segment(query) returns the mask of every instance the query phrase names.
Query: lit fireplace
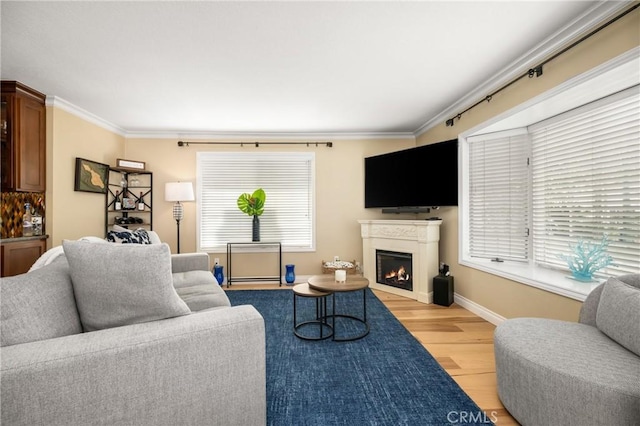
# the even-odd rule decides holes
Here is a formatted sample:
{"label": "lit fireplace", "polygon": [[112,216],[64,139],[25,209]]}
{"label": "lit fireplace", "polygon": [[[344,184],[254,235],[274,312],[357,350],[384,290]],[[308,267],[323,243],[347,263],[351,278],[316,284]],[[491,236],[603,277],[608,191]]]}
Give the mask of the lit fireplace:
{"label": "lit fireplace", "polygon": [[414,290],[413,289],[412,254],[381,250],[376,250],[376,282],[382,284],[410,291]]}

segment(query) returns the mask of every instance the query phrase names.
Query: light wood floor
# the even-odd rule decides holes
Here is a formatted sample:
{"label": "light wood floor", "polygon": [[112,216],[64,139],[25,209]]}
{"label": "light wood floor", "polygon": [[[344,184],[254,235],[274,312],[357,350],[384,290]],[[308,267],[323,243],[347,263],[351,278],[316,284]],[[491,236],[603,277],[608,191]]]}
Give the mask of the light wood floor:
{"label": "light wood floor", "polygon": [[[519,425],[505,409],[498,398],[493,347],[493,334],[495,326],[467,310],[454,303],[448,307],[431,304],[424,304],[408,298],[377,290],[372,290],[375,294],[404,326],[413,334],[460,386],[484,412],[488,419],[495,420],[496,425]],[[259,289],[277,289],[290,290],[291,287],[260,283],[261,284],[236,284],[228,290]]]}

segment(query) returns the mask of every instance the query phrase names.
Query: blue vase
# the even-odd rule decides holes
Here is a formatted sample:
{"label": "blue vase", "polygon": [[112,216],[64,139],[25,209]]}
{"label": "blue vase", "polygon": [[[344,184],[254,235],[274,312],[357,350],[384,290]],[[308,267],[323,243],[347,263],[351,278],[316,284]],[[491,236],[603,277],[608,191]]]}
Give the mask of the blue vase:
{"label": "blue vase", "polygon": [[224,266],[219,265],[215,265],[213,270],[213,274],[217,281],[219,285],[222,285],[224,280],[223,267]]}
{"label": "blue vase", "polygon": [[295,265],[293,264],[289,264],[285,265],[286,269],[285,276],[285,280],[287,284],[293,284],[295,281]]}

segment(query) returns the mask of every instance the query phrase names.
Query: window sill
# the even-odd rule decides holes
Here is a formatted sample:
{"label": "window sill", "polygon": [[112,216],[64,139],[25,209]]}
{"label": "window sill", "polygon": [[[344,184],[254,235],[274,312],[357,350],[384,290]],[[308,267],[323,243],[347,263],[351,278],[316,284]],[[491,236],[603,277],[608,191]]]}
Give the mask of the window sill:
{"label": "window sill", "polygon": [[512,262],[497,263],[486,259],[472,259],[474,260],[463,259],[459,264],[486,272],[546,291],[570,298],[580,301],[584,301],[591,291],[604,281],[604,279],[596,279],[598,282],[586,283],[574,280],[570,278],[567,272],[554,270]]}

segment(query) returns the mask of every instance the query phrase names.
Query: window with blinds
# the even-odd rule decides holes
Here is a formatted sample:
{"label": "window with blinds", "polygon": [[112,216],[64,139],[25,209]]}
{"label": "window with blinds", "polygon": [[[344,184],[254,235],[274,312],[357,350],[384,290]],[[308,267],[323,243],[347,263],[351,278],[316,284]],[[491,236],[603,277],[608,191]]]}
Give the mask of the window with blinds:
{"label": "window with blinds", "polygon": [[608,252],[613,258],[616,265],[599,272],[612,275],[639,271],[640,266],[640,92],[637,86],[572,111],[529,127],[532,140],[532,198],[533,248],[535,261],[538,265],[566,269],[566,263],[557,257],[559,253],[571,254],[571,247],[580,240],[597,245],[605,235],[609,241]]}
{"label": "window with blinds", "polygon": [[529,258],[529,182],[528,159],[528,137],[523,131],[468,138],[469,148],[469,252],[471,257],[517,260],[524,261]]}
{"label": "window with blinds", "polygon": [[567,264],[558,255],[571,255],[573,246],[580,241],[596,246],[606,236],[609,245],[607,250],[616,264],[598,272],[604,275],[619,275],[640,270],[640,85],[628,89],[523,129],[469,137],[466,141],[469,162],[467,199],[468,251],[469,257],[525,261],[535,265],[568,271]]}
{"label": "window with blinds", "polygon": [[283,249],[289,251],[314,249],[314,201],[315,153],[284,153],[198,152],[197,157],[198,225],[199,249],[203,251],[225,251],[227,242],[251,241],[252,231],[252,219],[237,208],[237,200],[241,193],[250,192],[262,187],[266,193],[265,212],[259,217],[261,241],[280,241]]}

